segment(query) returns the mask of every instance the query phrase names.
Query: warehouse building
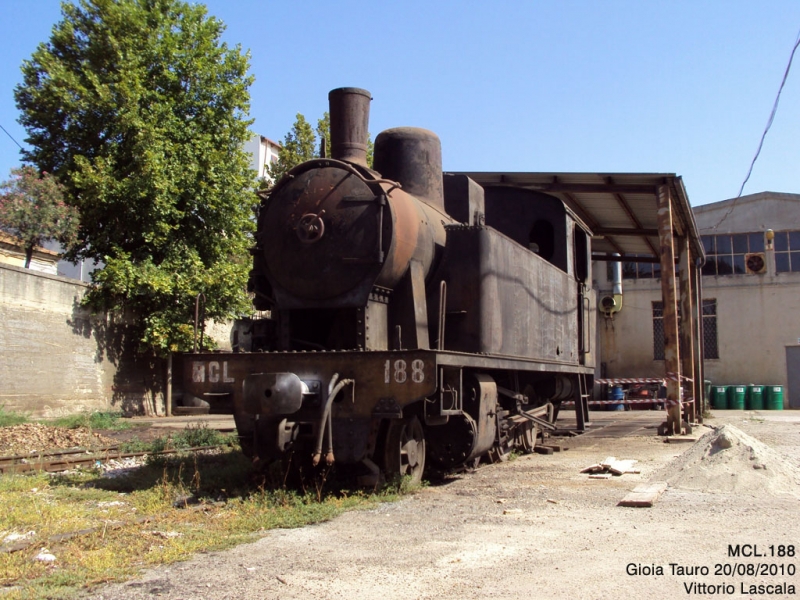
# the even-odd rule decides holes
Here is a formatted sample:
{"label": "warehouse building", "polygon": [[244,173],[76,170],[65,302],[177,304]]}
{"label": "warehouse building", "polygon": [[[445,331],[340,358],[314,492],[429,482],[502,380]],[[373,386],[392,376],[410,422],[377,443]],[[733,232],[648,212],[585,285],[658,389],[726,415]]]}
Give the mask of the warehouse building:
{"label": "warehouse building", "polygon": [[[702,268],[702,331],[705,377],[715,384],[730,385],[758,384],[783,387],[786,406],[800,408],[800,194],[764,192],[692,208],[707,258]],[[622,271],[623,302],[620,311],[600,317],[598,328],[600,359],[599,375],[607,377],[656,377],[663,373],[664,337],[659,263],[623,262]],[[600,298],[612,291],[613,270],[596,263]]]}

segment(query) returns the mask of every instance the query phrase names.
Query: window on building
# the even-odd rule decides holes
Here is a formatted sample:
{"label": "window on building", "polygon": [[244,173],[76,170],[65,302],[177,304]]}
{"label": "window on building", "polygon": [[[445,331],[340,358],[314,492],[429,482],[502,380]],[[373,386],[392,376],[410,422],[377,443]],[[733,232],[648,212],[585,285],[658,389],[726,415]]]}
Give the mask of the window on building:
{"label": "window on building", "polygon": [[703,299],[702,304],[702,327],[704,347],[703,351],[704,359],[719,359],[717,331],[717,316],[716,299]]}
{"label": "window on building", "polygon": [[[704,359],[719,359],[717,335],[716,299],[703,299],[702,304],[702,325],[704,352]],[[653,332],[653,345],[654,360],[664,360],[665,338],[663,311],[663,302],[652,302]],[[681,317],[679,313],[678,318],[679,327]],[[683,352],[683,346],[679,349]]]}
{"label": "window on building", "polygon": [[746,273],[746,254],[751,253],[763,252],[765,248],[764,232],[751,232],[747,233],[711,235],[700,236],[706,255],[706,261],[702,270],[703,275],[733,275]]}
{"label": "window on building", "polygon": [[800,231],[779,231],[775,232],[774,243],[776,270],[777,273],[788,272],[800,272]]}
{"label": "window on building", "polygon": [[653,328],[653,348],[654,360],[665,360],[665,337],[663,313],[663,302],[652,302]]}
{"label": "window on building", "polygon": [[[622,268],[622,275],[623,279],[660,279],[661,275],[661,265],[657,262],[640,262],[624,261]],[[633,256],[650,257],[653,255],[646,254],[635,255]]]}

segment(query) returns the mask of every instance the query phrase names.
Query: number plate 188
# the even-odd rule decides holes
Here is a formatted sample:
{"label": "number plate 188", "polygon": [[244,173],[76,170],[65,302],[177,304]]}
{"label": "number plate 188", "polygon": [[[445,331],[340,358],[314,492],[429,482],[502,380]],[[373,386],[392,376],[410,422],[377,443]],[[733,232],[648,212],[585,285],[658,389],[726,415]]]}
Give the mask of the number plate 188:
{"label": "number plate 188", "polygon": [[423,383],[425,380],[424,361],[420,359],[412,360],[409,366],[406,360],[400,359],[393,360],[387,359],[384,366],[384,380],[385,384],[395,383],[402,384],[409,382],[416,383]]}

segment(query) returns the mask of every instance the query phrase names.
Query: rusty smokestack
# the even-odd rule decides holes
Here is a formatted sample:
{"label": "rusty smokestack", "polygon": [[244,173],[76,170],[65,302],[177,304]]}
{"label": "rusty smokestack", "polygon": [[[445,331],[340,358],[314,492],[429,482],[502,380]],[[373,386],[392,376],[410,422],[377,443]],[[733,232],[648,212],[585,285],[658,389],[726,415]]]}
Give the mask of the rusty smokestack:
{"label": "rusty smokestack", "polygon": [[369,112],[369,105],[372,98],[368,91],[360,88],[346,87],[335,89],[329,92],[330,129],[330,156],[334,159],[346,161],[367,167],[367,151]]}

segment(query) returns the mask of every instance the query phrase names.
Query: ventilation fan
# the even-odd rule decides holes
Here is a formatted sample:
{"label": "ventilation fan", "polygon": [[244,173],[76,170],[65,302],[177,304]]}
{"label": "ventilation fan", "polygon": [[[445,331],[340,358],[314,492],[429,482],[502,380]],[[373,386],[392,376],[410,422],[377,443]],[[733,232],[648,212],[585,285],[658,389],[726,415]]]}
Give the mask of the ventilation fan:
{"label": "ventilation fan", "polygon": [[598,306],[599,310],[607,316],[610,316],[615,313],[620,311],[622,307],[622,294],[616,294],[614,295],[607,295],[601,298]]}
{"label": "ventilation fan", "polygon": [[751,253],[745,255],[746,272],[749,274],[761,274],[766,273],[766,262],[764,253]]}

